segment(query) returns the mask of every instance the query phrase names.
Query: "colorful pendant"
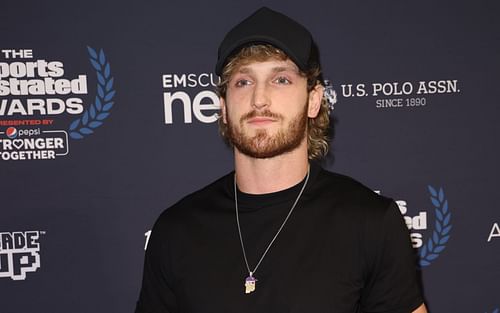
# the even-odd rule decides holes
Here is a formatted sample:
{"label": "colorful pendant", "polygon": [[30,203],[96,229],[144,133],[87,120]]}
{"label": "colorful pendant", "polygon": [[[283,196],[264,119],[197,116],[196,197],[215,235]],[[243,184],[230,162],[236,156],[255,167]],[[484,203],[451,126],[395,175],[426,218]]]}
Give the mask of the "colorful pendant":
{"label": "colorful pendant", "polygon": [[248,294],[255,291],[256,283],[257,280],[252,276],[252,273],[250,273],[250,276],[245,279],[245,293]]}

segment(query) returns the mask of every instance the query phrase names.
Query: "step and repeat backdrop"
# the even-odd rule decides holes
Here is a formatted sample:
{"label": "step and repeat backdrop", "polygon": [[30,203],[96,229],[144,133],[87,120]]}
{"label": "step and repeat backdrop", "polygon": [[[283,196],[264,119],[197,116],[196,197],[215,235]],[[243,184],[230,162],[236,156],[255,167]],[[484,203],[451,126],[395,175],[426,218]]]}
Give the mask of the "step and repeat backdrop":
{"label": "step and repeat backdrop", "polygon": [[498,202],[500,111],[500,5],[494,1],[452,1],[430,2],[373,1],[364,3],[332,1],[104,1],[3,1],[0,10],[0,313],[46,313],[133,312],[141,283],[144,251],[151,227],[160,213],[178,200],[233,169],[232,152],[219,137],[216,124],[219,101],[213,89],[219,78],[214,73],[217,46],[229,28],[262,5],[281,11],[309,27],[320,47],[325,79],[331,84],[330,96],[336,101],[332,116],[331,152],[322,165],[327,169],[352,176],[373,189],[396,200],[409,228],[414,249],[418,249],[418,265],[427,304],[431,313],[498,313],[500,308],[500,212]]}

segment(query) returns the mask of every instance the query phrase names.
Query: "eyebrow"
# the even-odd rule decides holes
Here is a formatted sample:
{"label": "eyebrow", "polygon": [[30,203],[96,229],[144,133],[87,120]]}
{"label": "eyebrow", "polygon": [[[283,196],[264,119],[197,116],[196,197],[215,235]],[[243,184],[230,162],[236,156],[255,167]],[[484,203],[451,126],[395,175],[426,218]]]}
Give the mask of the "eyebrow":
{"label": "eyebrow", "polygon": [[277,72],[292,71],[298,73],[299,73],[299,69],[294,66],[280,66],[272,69],[273,72]]}

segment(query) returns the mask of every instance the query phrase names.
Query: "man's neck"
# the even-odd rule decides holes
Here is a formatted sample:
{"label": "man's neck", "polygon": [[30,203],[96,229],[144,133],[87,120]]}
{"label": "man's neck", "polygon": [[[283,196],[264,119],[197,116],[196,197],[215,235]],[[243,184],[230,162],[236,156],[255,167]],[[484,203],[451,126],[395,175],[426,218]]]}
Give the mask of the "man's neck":
{"label": "man's neck", "polygon": [[243,154],[235,148],[235,165],[236,179],[239,190],[246,193],[255,194],[262,194],[280,191],[291,187],[303,180],[307,173],[309,164],[308,162],[307,147],[301,146],[293,151],[272,158],[262,159],[253,158]]}

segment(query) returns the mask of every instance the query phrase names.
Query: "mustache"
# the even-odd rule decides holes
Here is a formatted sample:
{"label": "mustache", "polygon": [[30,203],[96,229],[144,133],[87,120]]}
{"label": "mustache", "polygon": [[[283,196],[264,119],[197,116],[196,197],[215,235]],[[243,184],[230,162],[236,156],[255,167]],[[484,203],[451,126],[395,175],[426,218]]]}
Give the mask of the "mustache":
{"label": "mustache", "polygon": [[261,111],[258,111],[254,110],[245,114],[240,118],[240,122],[244,122],[245,120],[257,117],[265,117],[281,120],[283,115],[272,112],[268,109],[265,110]]}

